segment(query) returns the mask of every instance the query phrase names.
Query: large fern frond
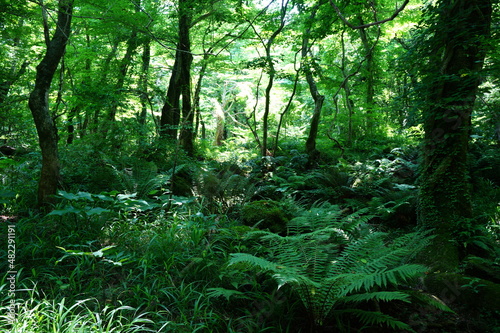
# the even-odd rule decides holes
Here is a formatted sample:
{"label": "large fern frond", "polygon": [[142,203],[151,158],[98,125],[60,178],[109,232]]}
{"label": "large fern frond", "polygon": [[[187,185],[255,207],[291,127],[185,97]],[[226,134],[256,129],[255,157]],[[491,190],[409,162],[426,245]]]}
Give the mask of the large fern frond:
{"label": "large fern frond", "polygon": [[409,325],[405,323],[400,321],[389,315],[380,312],[374,311],[369,311],[358,309],[347,309],[345,310],[335,310],[335,314],[339,316],[345,314],[350,314],[358,317],[360,321],[366,325],[371,326],[379,326],[382,324],[387,326],[393,329],[413,331]]}
{"label": "large fern frond", "polygon": [[[413,255],[413,248],[419,248],[426,242],[426,238],[418,233],[408,234],[396,239],[388,240],[388,234],[380,232],[359,232],[359,225],[352,221],[345,221],[338,212],[334,212],[326,219],[319,217],[312,209],[308,224],[301,220],[291,221],[296,224],[302,222],[302,227],[296,225],[294,230],[299,232],[284,236],[264,231],[252,232],[250,237],[258,238],[269,251],[266,259],[243,253],[232,254],[229,265],[237,265],[244,269],[254,269],[270,273],[280,286],[289,285],[296,292],[317,325],[321,325],[338,304],[355,303],[372,300],[379,301],[402,301],[407,302],[411,299],[406,293],[389,289],[405,283],[422,274],[427,270],[424,266],[407,263],[407,257]],[[391,327],[407,327],[391,317],[376,313],[355,312],[364,323],[373,324],[384,322]],[[323,209],[327,206],[322,206],[317,209]],[[325,219],[330,223],[324,224]]]}

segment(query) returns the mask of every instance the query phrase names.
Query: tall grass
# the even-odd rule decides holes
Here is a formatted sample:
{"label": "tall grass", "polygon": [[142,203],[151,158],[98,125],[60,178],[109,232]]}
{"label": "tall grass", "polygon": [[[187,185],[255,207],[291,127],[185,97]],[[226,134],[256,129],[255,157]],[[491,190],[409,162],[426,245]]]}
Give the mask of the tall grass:
{"label": "tall grass", "polygon": [[[32,298],[27,300],[17,302],[15,320],[11,320],[7,315],[0,315],[0,322],[1,332],[21,333],[105,333],[118,332],[122,333],[147,332],[161,332],[168,324],[164,324],[161,328],[154,328],[154,322],[147,318],[149,313],[140,313],[132,307],[124,305],[114,308],[106,306],[101,309],[99,304],[93,299],[89,299],[78,301],[73,304],[67,304],[65,297],[58,301],[45,299],[39,300]],[[0,307],[2,313],[7,313],[5,306]]]}

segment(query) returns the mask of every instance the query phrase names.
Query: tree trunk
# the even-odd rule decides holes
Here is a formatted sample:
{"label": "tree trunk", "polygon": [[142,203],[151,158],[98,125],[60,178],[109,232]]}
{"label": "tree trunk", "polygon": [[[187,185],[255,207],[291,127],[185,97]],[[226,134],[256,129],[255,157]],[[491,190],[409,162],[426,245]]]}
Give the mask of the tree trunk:
{"label": "tree trunk", "polygon": [[[306,147],[306,152],[309,156],[310,161],[316,160],[319,155],[319,151],[316,148],[316,142],[322,109],[325,97],[326,96],[320,94],[313,76],[310,66],[310,62],[307,57],[309,52],[309,44],[310,26],[304,32],[303,36],[301,53],[304,64],[304,70],[310,93],[314,101],[314,111],[311,120],[309,132],[305,147]],[[318,9],[321,4],[320,1],[313,9],[310,17],[310,21],[313,22],[315,18]]]}
{"label": "tree trunk", "polygon": [[181,145],[189,156],[194,156],[194,114],[192,109],[191,90],[191,68],[193,57],[191,52],[190,35],[190,29],[192,18],[192,10],[193,2],[190,0],[179,0],[179,46],[182,51],[180,55],[181,59],[180,65],[181,79],[180,77],[182,101],[182,125],[180,129],[179,140]]}
{"label": "tree trunk", "polygon": [[[118,79],[114,90],[116,95],[120,94],[120,93],[123,88],[127,74],[129,68],[135,51],[139,45],[137,36],[137,32],[134,28],[127,42],[127,47],[126,52],[120,63],[119,68],[118,75]],[[115,97],[112,104],[108,114],[108,119],[111,123],[115,121],[118,108],[118,99],[119,98]],[[105,125],[106,127],[109,125]]]}
{"label": "tree trunk", "polygon": [[276,38],[281,32],[285,26],[285,18],[287,11],[289,0],[283,0],[281,4],[280,19],[280,24],[278,28],[273,33],[265,44],[266,58],[268,73],[269,77],[268,84],[265,90],[265,102],[262,128],[263,134],[262,138],[261,153],[262,156],[266,156],[268,153],[268,148],[267,144],[268,138],[268,121],[270,110],[271,91],[273,86],[276,73],[272,56],[271,55],[271,49]]}
{"label": "tree trunk", "polygon": [[[108,84],[107,79],[108,81],[108,75],[110,72],[111,62],[116,56],[118,49],[119,43],[120,43],[118,39],[115,39],[112,46],[111,51],[106,58],[103,65],[101,70],[102,76],[99,82],[99,86],[107,86]],[[99,120],[101,112],[101,107],[95,107],[93,117],[91,128],[91,132],[94,133],[98,132],[99,126]],[[86,129],[89,122],[88,118],[91,116],[86,111],[86,119],[84,123],[87,124],[83,127]],[[103,98],[105,97],[101,95]]]}
{"label": "tree trunk", "polygon": [[140,80],[139,85],[140,92],[139,93],[141,105],[141,111],[138,116],[138,123],[143,126],[146,124],[147,114],[148,92],[148,75],[150,66],[151,56],[151,39],[148,37],[143,44],[142,64]]}
{"label": "tree trunk", "polygon": [[37,71],[34,89],[30,95],[29,100],[29,106],[37,129],[42,156],[42,166],[40,179],[38,187],[38,205],[43,206],[53,202],[57,189],[60,177],[58,150],[58,141],[57,128],[49,111],[49,92],[51,83],[56,70],[64,54],[66,46],[71,30],[71,24],[73,5],[73,0],[60,0],[58,7],[58,16],[56,28],[54,35],[48,44],[46,52],[43,58],[37,67]]}
{"label": "tree trunk", "polygon": [[201,122],[202,122],[201,115],[200,104],[200,100],[202,84],[208,65],[209,58],[211,53],[212,49],[208,49],[210,50],[204,52],[204,54],[200,70],[199,75],[195,88],[193,99],[193,103],[192,108],[195,115],[195,119],[194,134],[192,135],[196,136]]}
{"label": "tree trunk", "polygon": [[431,56],[431,63],[439,64],[441,68],[435,68],[433,74],[428,75],[431,80],[428,105],[424,112],[424,127],[425,133],[423,149],[423,158],[421,166],[419,206],[419,222],[429,228],[435,228],[437,236],[434,240],[432,250],[433,262],[437,262],[441,270],[456,269],[460,258],[460,247],[456,242],[461,232],[469,232],[472,221],[472,206],[467,162],[468,147],[471,125],[471,115],[480,79],[480,75],[485,55],[480,41],[490,36],[491,8],[491,0],[447,0],[440,4],[436,27],[440,30],[433,41],[438,49]]}
{"label": "tree trunk", "polygon": [[362,28],[359,31],[365,54],[366,64],[363,74],[365,78],[366,86],[366,94],[365,98],[366,108],[366,124],[367,134],[369,135],[373,134],[373,114],[375,91],[375,81],[374,50],[374,45],[371,45],[368,36],[366,29]]}
{"label": "tree trunk", "polygon": [[175,59],[167,91],[165,103],[163,107],[160,122],[160,135],[162,138],[177,139],[177,135],[180,118],[180,95],[181,97],[180,80],[181,76],[180,69],[181,56],[180,45],[178,42]]}
{"label": "tree trunk", "polygon": [[[190,46],[190,29],[192,22],[192,10],[193,2],[190,0],[179,0],[179,10],[178,35],[179,39],[177,47],[175,60],[167,93],[167,99],[162,111],[160,126],[161,126],[160,133],[163,138],[176,139],[180,122],[181,109],[182,111],[182,122],[180,127],[179,142],[189,156],[194,154],[194,114],[192,110],[191,91],[191,66],[193,58]],[[182,110],[180,104],[180,99],[182,95]]]}
{"label": "tree trunk", "polygon": [[218,100],[214,99],[214,115],[216,122],[216,129],[214,141],[214,145],[218,146],[222,146],[223,140],[224,140],[225,124],[225,110],[224,110],[222,105],[221,104]]}

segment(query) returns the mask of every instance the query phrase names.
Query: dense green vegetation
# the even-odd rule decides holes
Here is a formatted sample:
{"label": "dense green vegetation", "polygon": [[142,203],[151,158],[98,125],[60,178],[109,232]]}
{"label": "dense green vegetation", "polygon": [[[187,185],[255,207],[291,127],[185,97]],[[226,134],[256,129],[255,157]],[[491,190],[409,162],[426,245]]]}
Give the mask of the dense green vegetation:
{"label": "dense green vegetation", "polygon": [[499,3],[494,0],[377,1],[301,0],[244,1],[240,0],[115,0],[0,0],[0,234],[0,332],[500,332],[500,186]]}

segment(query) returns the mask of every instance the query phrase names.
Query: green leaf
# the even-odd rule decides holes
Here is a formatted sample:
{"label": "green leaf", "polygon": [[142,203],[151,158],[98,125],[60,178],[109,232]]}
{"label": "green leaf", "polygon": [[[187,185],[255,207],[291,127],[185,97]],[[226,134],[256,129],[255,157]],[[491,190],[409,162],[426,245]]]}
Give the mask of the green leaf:
{"label": "green leaf", "polygon": [[87,216],[95,215],[99,215],[103,213],[110,212],[110,210],[109,209],[105,209],[100,207],[95,207],[90,209],[85,212]]}
{"label": "green leaf", "polygon": [[47,216],[56,215],[62,216],[63,215],[71,213],[80,214],[82,211],[82,209],[76,208],[70,205],[62,209],[56,210],[54,210],[47,214]]}
{"label": "green leaf", "polygon": [[58,194],[59,196],[65,199],[70,200],[79,200],[94,201],[91,194],[87,192],[79,192],[75,194],[60,190],[59,189]]}
{"label": "green leaf", "polygon": [[117,246],[113,245],[110,245],[112,246],[108,246],[96,251],[91,253],[94,257],[101,257],[105,254],[103,253]]}

